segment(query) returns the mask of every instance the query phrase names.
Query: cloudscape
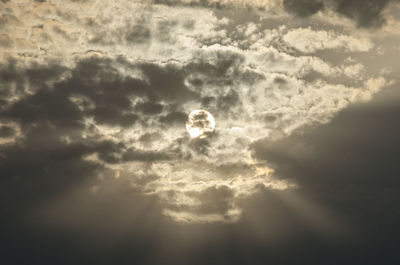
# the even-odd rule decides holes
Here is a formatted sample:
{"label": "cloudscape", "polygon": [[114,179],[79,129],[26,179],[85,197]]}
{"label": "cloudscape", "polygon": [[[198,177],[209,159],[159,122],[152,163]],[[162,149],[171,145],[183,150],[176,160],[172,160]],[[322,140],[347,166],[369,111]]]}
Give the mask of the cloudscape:
{"label": "cloudscape", "polygon": [[33,0],[0,0],[0,263],[5,265],[86,264],[140,265],[163,264],[269,264],[274,265],[399,264],[400,178],[400,87],[400,2],[396,0]]}

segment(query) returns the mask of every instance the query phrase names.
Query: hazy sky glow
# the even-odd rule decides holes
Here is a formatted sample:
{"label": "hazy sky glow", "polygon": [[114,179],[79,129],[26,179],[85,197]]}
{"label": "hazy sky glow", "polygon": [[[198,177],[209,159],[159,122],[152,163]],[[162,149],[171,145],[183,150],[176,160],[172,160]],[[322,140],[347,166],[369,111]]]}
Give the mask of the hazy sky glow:
{"label": "hazy sky glow", "polygon": [[[40,245],[54,254],[61,264],[86,264],[120,258],[119,264],[189,264],[310,264],[393,264],[394,239],[399,232],[395,225],[399,219],[396,195],[399,187],[397,159],[400,145],[397,134],[400,101],[398,88],[400,40],[400,1],[391,0],[185,0],[47,1],[1,0],[0,8],[0,199],[4,224],[7,264],[47,264],[52,257],[32,249],[29,244]],[[189,113],[197,109],[208,110],[215,118],[216,128],[205,137],[190,137],[185,126]],[[74,241],[85,242],[72,248],[73,256],[84,257],[86,262],[66,259],[63,251],[69,233]],[[309,242],[310,253],[303,261],[295,258],[303,252],[299,242]],[[13,257],[18,248],[27,259]],[[375,249],[374,258],[360,254]],[[216,252],[204,247],[211,242]],[[22,246],[23,233],[29,235]],[[275,253],[293,253],[282,257]],[[127,253],[140,253],[136,258]]]}

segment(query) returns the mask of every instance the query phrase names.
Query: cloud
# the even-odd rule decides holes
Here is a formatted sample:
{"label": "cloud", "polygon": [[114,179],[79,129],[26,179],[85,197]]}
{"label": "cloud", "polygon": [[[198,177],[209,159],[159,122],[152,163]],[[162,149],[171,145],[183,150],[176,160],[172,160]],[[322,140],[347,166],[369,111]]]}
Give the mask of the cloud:
{"label": "cloud", "polygon": [[[29,6],[9,6],[4,32],[14,44],[2,51],[0,74],[2,88],[0,117],[5,125],[11,124],[20,133],[8,140],[9,148],[0,154],[7,159],[3,166],[9,182],[17,175],[26,178],[29,174],[25,172],[20,174],[14,159],[39,153],[31,168],[37,173],[38,186],[54,173],[57,163],[65,163],[71,170],[61,167],[59,177],[64,178],[70,173],[100,192],[109,180],[123,180],[132,191],[150,196],[156,196],[162,204],[161,212],[175,221],[188,222],[238,222],[243,212],[241,202],[265,189],[275,191],[295,188],[291,181],[275,178],[273,171],[264,162],[260,163],[250,156],[251,144],[266,137],[274,141],[291,135],[302,127],[326,123],[338,112],[352,103],[368,100],[388,83],[383,77],[366,78],[363,73],[367,68],[360,59],[332,64],[317,54],[323,50],[344,51],[350,55],[371,52],[373,45],[370,39],[355,41],[355,37],[341,31],[298,27],[266,28],[264,22],[243,23],[217,14],[213,9],[170,3],[163,5],[121,1],[102,5],[92,5],[88,2],[67,4],[68,8],[61,8],[58,2],[36,4],[31,6],[37,14],[33,20]],[[202,140],[190,139],[185,130],[184,123],[189,113],[197,108],[205,108],[215,116],[217,126],[212,136]],[[307,157],[312,157],[312,145],[300,143],[291,149],[291,155],[301,162],[300,152],[307,152]],[[66,178],[66,189],[78,189],[82,184]],[[19,43],[22,39],[31,44],[32,49],[23,51]],[[28,40],[22,32],[33,32]],[[313,39],[313,46],[304,45],[309,39]],[[342,79],[354,79],[350,86]],[[52,193],[45,191],[42,196],[47,197]],[[307,78],[314,73],[318,73],[315,78]],[[17,146],[17,136],[22,139]]]}
{"label": "cloud", "polygon": [[366,1],[360,0],[295,0],[271,1],[260,1],[244,0],[242,1],[218,0],[194,1],[178,0],[157,0],[155,4],[162,4],[172,6],[176,5],[189,6],[202,6],[210,8],[223,9],[233,9],[246,7],[251,9],[260,10],[260,13],[271,10],[279,10],[278,7],[282,6],[284,10],[301,18],[309,17],[319,12],[323,12],[327,10],[333,11],[356,22],[357,26],[364,28],[378,28],[386,23],[386,19],[383,14],[388,5],[393,2],[397,2],[397,0],[370,0]]}
{"label": "cloud", "polygon": [[[342,216],[347,224],[358,224],[356,229],[359,234],[366,235],[370,238],[381,237],[377,227],[385,226],[392,231],[397,231],[392,220],[399,218],[399,211],[391,211],[397,208],[397,202],[395,198],[395,188],[398,184],[397,172],[398,140],[394,120],[399,110],[395,101],[387,99],[387,94],[379,97],[368,104],[361,104],[355,105],[343,111],[328,124],[323,126],[306,128],[303,132],[278,141],[272,141],[265,139],[255,142],[252,146],[252,157],[260,161],[266,161],[268,166],[274,169],[277,177],[285,179],[292,179],[301,187],[298,191],[312,195],[318,201],[328,208]],[[372,221],[368,223],[363,222],[367,219]],[[391,244],[390,238],[386,244]]]}
{"label": "cloud", "polygon": [[[0,219],[2,262],[8,264],[46,264],[58,260],[60,264],[83,263],[152,264],[206,264],[214,261],[221,264],[323,264],[329,261],[336,264],[397,264],[395,240],[398,236],[398,131],[396,119],[399,111],[395,81],[398,77],[396,36],[378,26],[386,17],[394,28],[395,7],[389,13],[384,1],[371,13],[360,1],[214,1],[67,1],[49,0],[44,2],[18,0],[0,2]],[[199,107],[210,111],[216,119],[215,132],[205,139],[191,139],[184,128],[187,115]],[[350,18],[371,30],[361,29],[343,15]],[[367,23],[362,19],[369,14],[372,20]]]}
{"label": "cloud", "polygon": [[[392,153],[396,148],[397,141],[390,128],[393,124],[392,120],[398,110],[393,101],[384,105],[356,105],[343,111],[328,124],[323,126],[305,129],[308,133],[294,134],[290,137],[274,142],[264,139],[265,144],[254,143],[252,150],[254,158],[268,161],[275,165],[277,175],[284,178],[291,177],[310,186],[319,185],[323,182],[328,186],[336,185],[340,186],[345,185],[362,187],[372,185],[392,185],[397,181],[390,172],[394,168]],[[372,127],[379,129],[374,131]]]}
{"label": "cloud", "polygon": [[334,32],[320,31],[314,31],[309,28],[303,28],[290,31],[283,36],[283,40],[291,46],[297,49],[302,52],[307,53],[312,53],[318,50],[329,49],[343,49],[350,52],[364,52],[368,51],[373,48],[373,44],[369,40],[357,38],[350,36],[343,35],[339,35]]}
{"label": "cloud", "polygon": [[286,11],[293,13],[301,17],[307,17],[312,15],[316,13],[324,8],[324,4],[323,1],[317,0],[302,0],[298,1],[292,0],[283,0],[283,5]]}
{"label": "cloud", "polygon": [[396,2],[389,0],[372,0],[366,1],[352,0],[348,1],[338,0],[327,0],[323,1],[319,0],[309,0],[299,1],[285,0],[283,3],[285,10],[301,17],[307,17],[313,15],[319,11],[321,11],[326,8],[331,9],[339,14],[351,19],[355,21],[359,27],[368,28],[378,28],[385,24],[386,20],[382,13],[390,2]]}
{"label": "cloud", "polygon": [[382,26],[386,21],[383,15],[383,11],[387,5],[392,1],[388,0],[379,0],[361,1],[357,0],[349,1],[344,1],[335,1],[337,12],[347,17],[355,20],[360,27],[370,27],[374,28]]}

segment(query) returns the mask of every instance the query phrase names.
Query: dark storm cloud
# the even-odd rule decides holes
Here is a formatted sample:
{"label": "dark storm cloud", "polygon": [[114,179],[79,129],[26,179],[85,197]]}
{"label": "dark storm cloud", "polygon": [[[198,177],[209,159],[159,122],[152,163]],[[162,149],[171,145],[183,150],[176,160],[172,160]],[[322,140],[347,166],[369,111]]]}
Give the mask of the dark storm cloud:
{"label": "dark storm cloud", "polygon": [[[157,65],[145,64],[133,66],[142,71],[146,78],[146,81],[121,75],[113,65],[113,61],[109,59],[92,58],[79,61],[74,69],[69,69],[53,64],[46,66],[32,64],[28,69],[18,69],[13,61],[0,69],[0,77],[3,81],[0,95],[5,101],[11,96],[9,86],[14,85],[24,94],[26,84],[38,90],[36,94],[24,96],[2,113],[3,117],[20,121],[26,124],[34,122],[50,122],[61,125],[69,122],[78,125],[82,122],[83,117],[92,116],[98,124],[119,125],[125,127],[132,125],[139,119],[138,113],[153,115],[161,113],[164,107],[159,101],[165,101],[173,103],[180,103],[198,98],[197,94],[189,89],[184,83],[185,77],[183,72],[177,67],[171,65],[163,67]],[[61,74],[69,73],[71,76],[65,80],[56,82],[53,87],[48,87],[47,82],[55,82]],[[133,107],[131,99],[140,98],[145,100]],[[75,104],[71,97],[76,99],[79,103]],[[171,118],[173,114],[165,114]],[[84,110],[79,109],[78,104]]]}
{"label": "dark storm cloud", "polygon": [[68,127],[72,128],[81,126],[80,122],[82,115],[77,106],[74,105],[68,98],[68,94],[59,90],[43,89],[34,94],[35,95],[25,97],[12,105],[9,109],[0,115],[5,118],[21,122],[23,124],[29,126],[35,123],[40,123],[44,124],[48,122],[59,127]]}
{"label": "dark storm cloud", "polygon": [[[397,99],[380,98],[366,105],[358,105],[345,110],[341,113],[328,124],[314,128],[305,129],[302,133],[294,134],[287,138],[274,142],[267,139],[256,142],[252,145],[253,157],[261,161],[266,161],[274,169],[277,176],[281,178],[292,179],[299,183],[299,191],[311,196],[326,208],[334,211],[343,217],[347,223],[354,225],[359,234],[357,240],[366,249],[376,249],[377,255],[386,261],[394,261],[393,256],[385,256],[385,250],[390,254],[393,250],[394,239],[400,233],[396,223],[400,220],[399,204],[397,196],[400,183],[398,177],[400,170],[398,159],[400,155],[400,143],[397,131],[399,130],[398,120],[400,109]],[[365,262],[373,265],[372,260]],[[382,226],[387,231],[383,233]]]}
{"label": "dark storm cloud", "polygon": [[[9,98],[14,90],[9,88],[15,86],[17,95],[26,91],[26,84],[29,84],[29,89],[34,90],[47,87],[47,84],[59,79],[62,74],[66,72],[67,69],[56,62],[50,62],[46,65],[42,65],[34,63],[29,67],[25,68],[21,68],[17,66],[17,60],[13,59],[9,59],[5,64],[0,65],[0,98],[8,101]],[[5,105],[0,106],[4,107]]]}
{"label": "dark storm cloud", "polygon": [[324,5],[322,1],[318,0],[284,0],[283,3],[285,9],[289,12],[294,13],[297,15],[301,17],[306,17],[314,14],[323,9]]}
{"label": "dark storm cloud", "polygon": [[400,111],[397,103],[391,102],[386,104],[381,104],[371,107],[360,105],[345,110],[341,113],[329,124],[316,128],[311,128],[300,134],[294,134],[287,138],[274,142],[265,139],[253,145],[254,157],[277,165],[276,169],[279,176],[285,178],[294,178],[308,185],[325,183],[326,185],[375,186],[391,186],[399,184],[399,179],[395,176],[399,169],[397,162],[400,142],[396,132],[398,128],[397,115]]}
{"label": "dark storm cloud", "polygon": [[[21,128],[22,140],[2,146],[0,156],[2,209],[6,208],[5,204],[13,204],[9,211],[18,212],[35,203],[44,200],[80,185],[86,181],[92,181],[99,171],[105,168],[98,163],[85,160],[85,156],[96,153],[101,161],[108,163],[135,161],[150,161],[169,159],[171,155],[164,152],[154,152],[128,148],[121,143],[96,139],[96,135],[83,138],[84,130],[92,131],[91,127],[86,128],[84,117],[92,117],[100,124],[127,126],[132,125],[138,118],[128,97],[145,99],[144,105],[138,105],[139,110],[148,114],[158,113],[163,109],[157,100],[171,101],[186,100],[196,95],[183,84],[184,78],[178,68],[171,66],[163,67],[149,64],[137,66],[146,75],[146,81],[122,76],[114,66],[115,62],[109,59],[90,58],[78,61],[75,67],[70,69],[53,62],[46,65],[32,64],[25,67],[19,66],[12,60],[0,67],[1,88],[0,93],[2,99],[5,103],[0,107],[0,120],[7,122],[15,122]],[[0,130],[1,138],[14,136],[16,129],[7,125],[1,125]],[[166,113],[165,120],[171,121],[181,116],[179,112]],[[13,91],[17,91],[17,99],[8,103]],[[32,93],[26,93],[27,88],[31,89]],[[68,76],[61,80],[60,75]],[[17,90],[9,89],[16,86]]]}
{"label": "dark storm cloud", "polygon": [[[132,112],[129,97],[135,94],[135,86],[142,87],[141,81],[127,79],[129,80],[112,82],[105,80],[97,84],[89,84],[86,88],[80,87],[76,87],[76,90],[71,94],[78,97],[83,96],[84,100],[86,96],[89,100],[89,107],[84,109],[83,115],[88,116],[93,116],[94,120],[99,124],[114,125],[119,125],[123,127],[127,127],[132,125],[139,119],[137,114]],[[61,84],[67,88],[76,81],[80,82],[82,80],[71,80],[72,83]],[[90,104],[92,101],[95,105],[95,108],[91,108]],[[126,84],[132,85],[126,88]],[[97,91],[103,91],[100,93]]]}
{"label": "dark storm cloud", "polygon": [[165,67],[161,67],[153,64],[140,64],[140,69],[147,78],[149,83],[151,94],[150,96],[157,100],[164,99],[168,101],[184,103],[183,102],[196,99],[198,99],[200,95],[196,92],[189,89],[185,84],[185,73],[179,68],[173,65],[166,65]]}
{"label": "dark storm cloud", "polygon": [[301,17],[308,17],[327,7],[332,6],[334,11],[355,21],[359,27],[376,28],[381,26],[385,23],[385,19],[382,14],[384,10],[391,1],[398,1],[396,0],[302,0],[298,1],[294,0],[283,0],[284,8],[289,12],[297,15]]}
{"label": "dark storm cloud", "polygon": [[[133,124],[137,119],[136,115],[131,113],[127,113],[130,108],[131,103],[127,97],[146,86],[138,81],[124,80],[119,76],[115,69],[109,66],[110,61],[104,61],[92,59],[79,62],[76,68],[71,71],[72,77],[62,82],[58,82],[52,87],[47,87],[46,82],[58,76],[62,73],[67,73],[70,71],[61,67],[31,65],[29,69],[20,71],[14,71],[12,75],[2,74],[8,79],[10,79],[9,83],[16,83],[23,87],[24,82],[39,89],[36,94],[24,96],[2,113],[3,118],[16,120],[28,125],[32,123],[43,123],[50,122],[57,126],[80,126],[85,115],[93,115],[95,120],[101,123],[126,126]],[[81,111],[76,104],[71,101],[70,96],[83,96],[91,100],[95,105],[94,109]],[[91,77],[92,79],[101,77],[100,81],[89,81]],[[11,91],[5,87],[5,91]],[[24,81],[25,77],[29,79]],[[126,85],[130,85],[127,89]]]}
{"label": "dark storm cloud", "polygon": [[[382,15],[384,8],[392,1],[390,0],[368,0],[370,1],[356,0],[351,1],[339,0],[336,7],[339,13],[344,15],[349,18],[353,19],[357,22],[359,26],[364,27],[377,27],[381,26],[385,23],[385,19]],[[397,0],[392,0],[393,1]]]}

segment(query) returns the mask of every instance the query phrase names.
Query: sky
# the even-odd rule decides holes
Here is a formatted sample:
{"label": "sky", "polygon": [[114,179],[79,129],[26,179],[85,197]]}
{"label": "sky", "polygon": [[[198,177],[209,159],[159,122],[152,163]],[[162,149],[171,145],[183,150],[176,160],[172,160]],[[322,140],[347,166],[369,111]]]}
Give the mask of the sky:
{"label": "sky", "polygon": [[[366,264],[394,265],[399,263],[400,180],[400,119],[400,0],[125,0],[0,0],[0,262],[5,265],[86,264],[175,264],[307,265]],[[190,112],[201,109],[212,113],[216,127],[201,137],[192,137],[185,128]]]}

